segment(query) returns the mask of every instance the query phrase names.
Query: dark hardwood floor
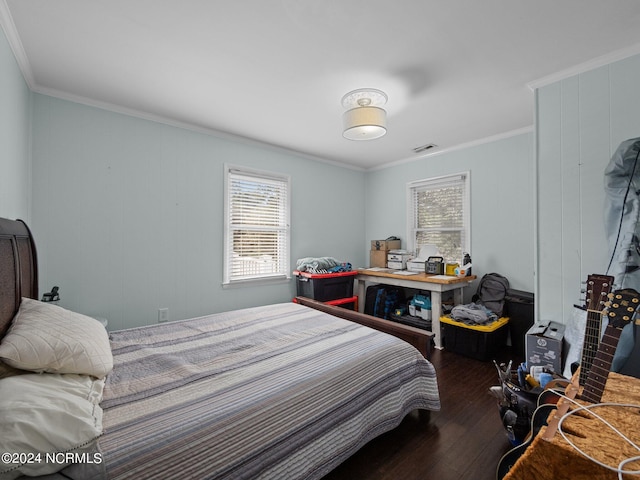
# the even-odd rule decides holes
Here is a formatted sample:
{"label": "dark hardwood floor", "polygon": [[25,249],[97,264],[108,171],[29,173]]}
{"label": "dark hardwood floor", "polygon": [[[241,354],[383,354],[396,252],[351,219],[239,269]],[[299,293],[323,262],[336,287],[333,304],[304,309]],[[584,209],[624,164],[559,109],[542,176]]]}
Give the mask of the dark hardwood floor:
{"label": "dark hardwood floor", "polygon": [[[431,360],[437,371],[442,408],[439,412],[411,412],[396,429],[375,439],[366,445],[357,453],[324,478],[324,480],[418,480],[494,480],[497,463],[503,454],[511,448],[500,419],[496,399],[488,393],[490,387],[498,384],[496,368],[491,361],[483,362],[442,350],[434,350]],[[496,361],[508,361],[512,356],[508,348],[496,354]],[[513,357],[514,364],[521,359]]]}

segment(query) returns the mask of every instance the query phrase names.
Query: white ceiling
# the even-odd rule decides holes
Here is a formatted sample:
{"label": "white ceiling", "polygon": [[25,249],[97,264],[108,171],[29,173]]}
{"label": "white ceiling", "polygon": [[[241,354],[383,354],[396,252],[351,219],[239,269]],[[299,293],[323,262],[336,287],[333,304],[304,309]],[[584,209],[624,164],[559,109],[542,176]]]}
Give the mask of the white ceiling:
{"label": "white ceiling", "polygon": [[[0,21],[28,84],[34,91],[191,128],[243,137],[327,160],[366,169],[417,158],[412,149],[430,142],[439,145],[432,153],[530,129],[533,123],[533,92],[530,87],[640,52],[640,1],[629,0],[139,0],[0,0]],[[342,96],[349,91],[370,86],[387,92],[388,135],[368,142],[355,142],[342,138]]]}

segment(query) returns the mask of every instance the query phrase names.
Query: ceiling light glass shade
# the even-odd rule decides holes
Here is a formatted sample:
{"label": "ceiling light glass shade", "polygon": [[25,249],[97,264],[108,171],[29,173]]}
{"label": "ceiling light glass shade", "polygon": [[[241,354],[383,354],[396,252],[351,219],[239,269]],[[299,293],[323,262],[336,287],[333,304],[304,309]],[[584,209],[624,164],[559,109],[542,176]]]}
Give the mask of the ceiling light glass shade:
{"label": "ceiling light glass shade", "polygon": [[382,137],[386,132],[386,111],[380,107],[387,102],[387,95],[381,90],[370,88],[364,88],[351,91],[342,97],[342,104],[346,111],[343,115],[343,122],[344,126],[343,133],[344,137],[351,140],[370,140]]}
{"label": "ceiling light glass shade", "polygon": [[346,111],[343,115],[343,123],[344,127],[343,136],[348,139],[353,140],[369,140],[381,137],[386,134],[386,111],[381,108],[373,106],[359,106]]}

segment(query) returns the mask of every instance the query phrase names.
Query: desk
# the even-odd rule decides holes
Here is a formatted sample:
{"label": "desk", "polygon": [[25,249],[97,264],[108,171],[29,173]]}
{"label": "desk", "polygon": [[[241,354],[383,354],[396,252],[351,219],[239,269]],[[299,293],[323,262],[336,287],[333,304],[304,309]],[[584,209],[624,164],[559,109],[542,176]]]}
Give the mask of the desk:
{"label": "desk", "polygon": [[397,270],[387,269],[382,270],[366,269],[360,269],[356,277],[357,285],[358,304],[360,313],[364,311],[366,295],[366,282],[378,283],[427,291],[431,292],[432,316],[432,329],[434,334],[435,348],[442,349],[440,318],[442,314],[442,292],[453,291],[455,304],[463,303],[462,293],[464,288],[469,285],[471,281],[477,278],[473,275],[461,278],[441,275],[431,275],[423,273],[418,273],[414,275],[405,275],[393,273]]}

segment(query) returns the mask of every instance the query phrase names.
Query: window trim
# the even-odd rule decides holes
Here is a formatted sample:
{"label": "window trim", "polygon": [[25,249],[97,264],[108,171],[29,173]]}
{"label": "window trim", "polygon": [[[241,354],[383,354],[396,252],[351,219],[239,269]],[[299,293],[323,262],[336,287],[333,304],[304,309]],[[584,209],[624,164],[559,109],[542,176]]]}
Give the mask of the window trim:
{"label": "window trim", "polygon": [[[264,284],[285,283],[291,280],[290,262],[291,250],[291,176],[254,168],[224,163],[224,206],[223,229],[223,279],[222,284],[224,288]],[[287,199],[285,205],[285,220],[286,224],[285,239],[286,243],[283,261],[284,272],[258,276],[250,278],[232,279],[230,257],[233,247],[230,236],[231,230],[229,222],[230,204],[230,178],[231,174],[236,174],[256,177],[259,180],[274,180],[286,184]]]}
{"label": "window trim", "polygon": [[465,232],[464,239],[464,244],[461,251],[470,253],[471,245],[471,189],[470,170],[461,172],[434,177],[408,182],[406,190],[407,214],[407,249],[417,255],[420,253],[414,250],[417,248],[415,244],[415,227],[414,220],[415,214],[414,209],[413,194],[415,189],[424,187],[433,186],[442,183],[447,183],[460,177],[465,183],[463,203],[464,201],[463,226]]}

